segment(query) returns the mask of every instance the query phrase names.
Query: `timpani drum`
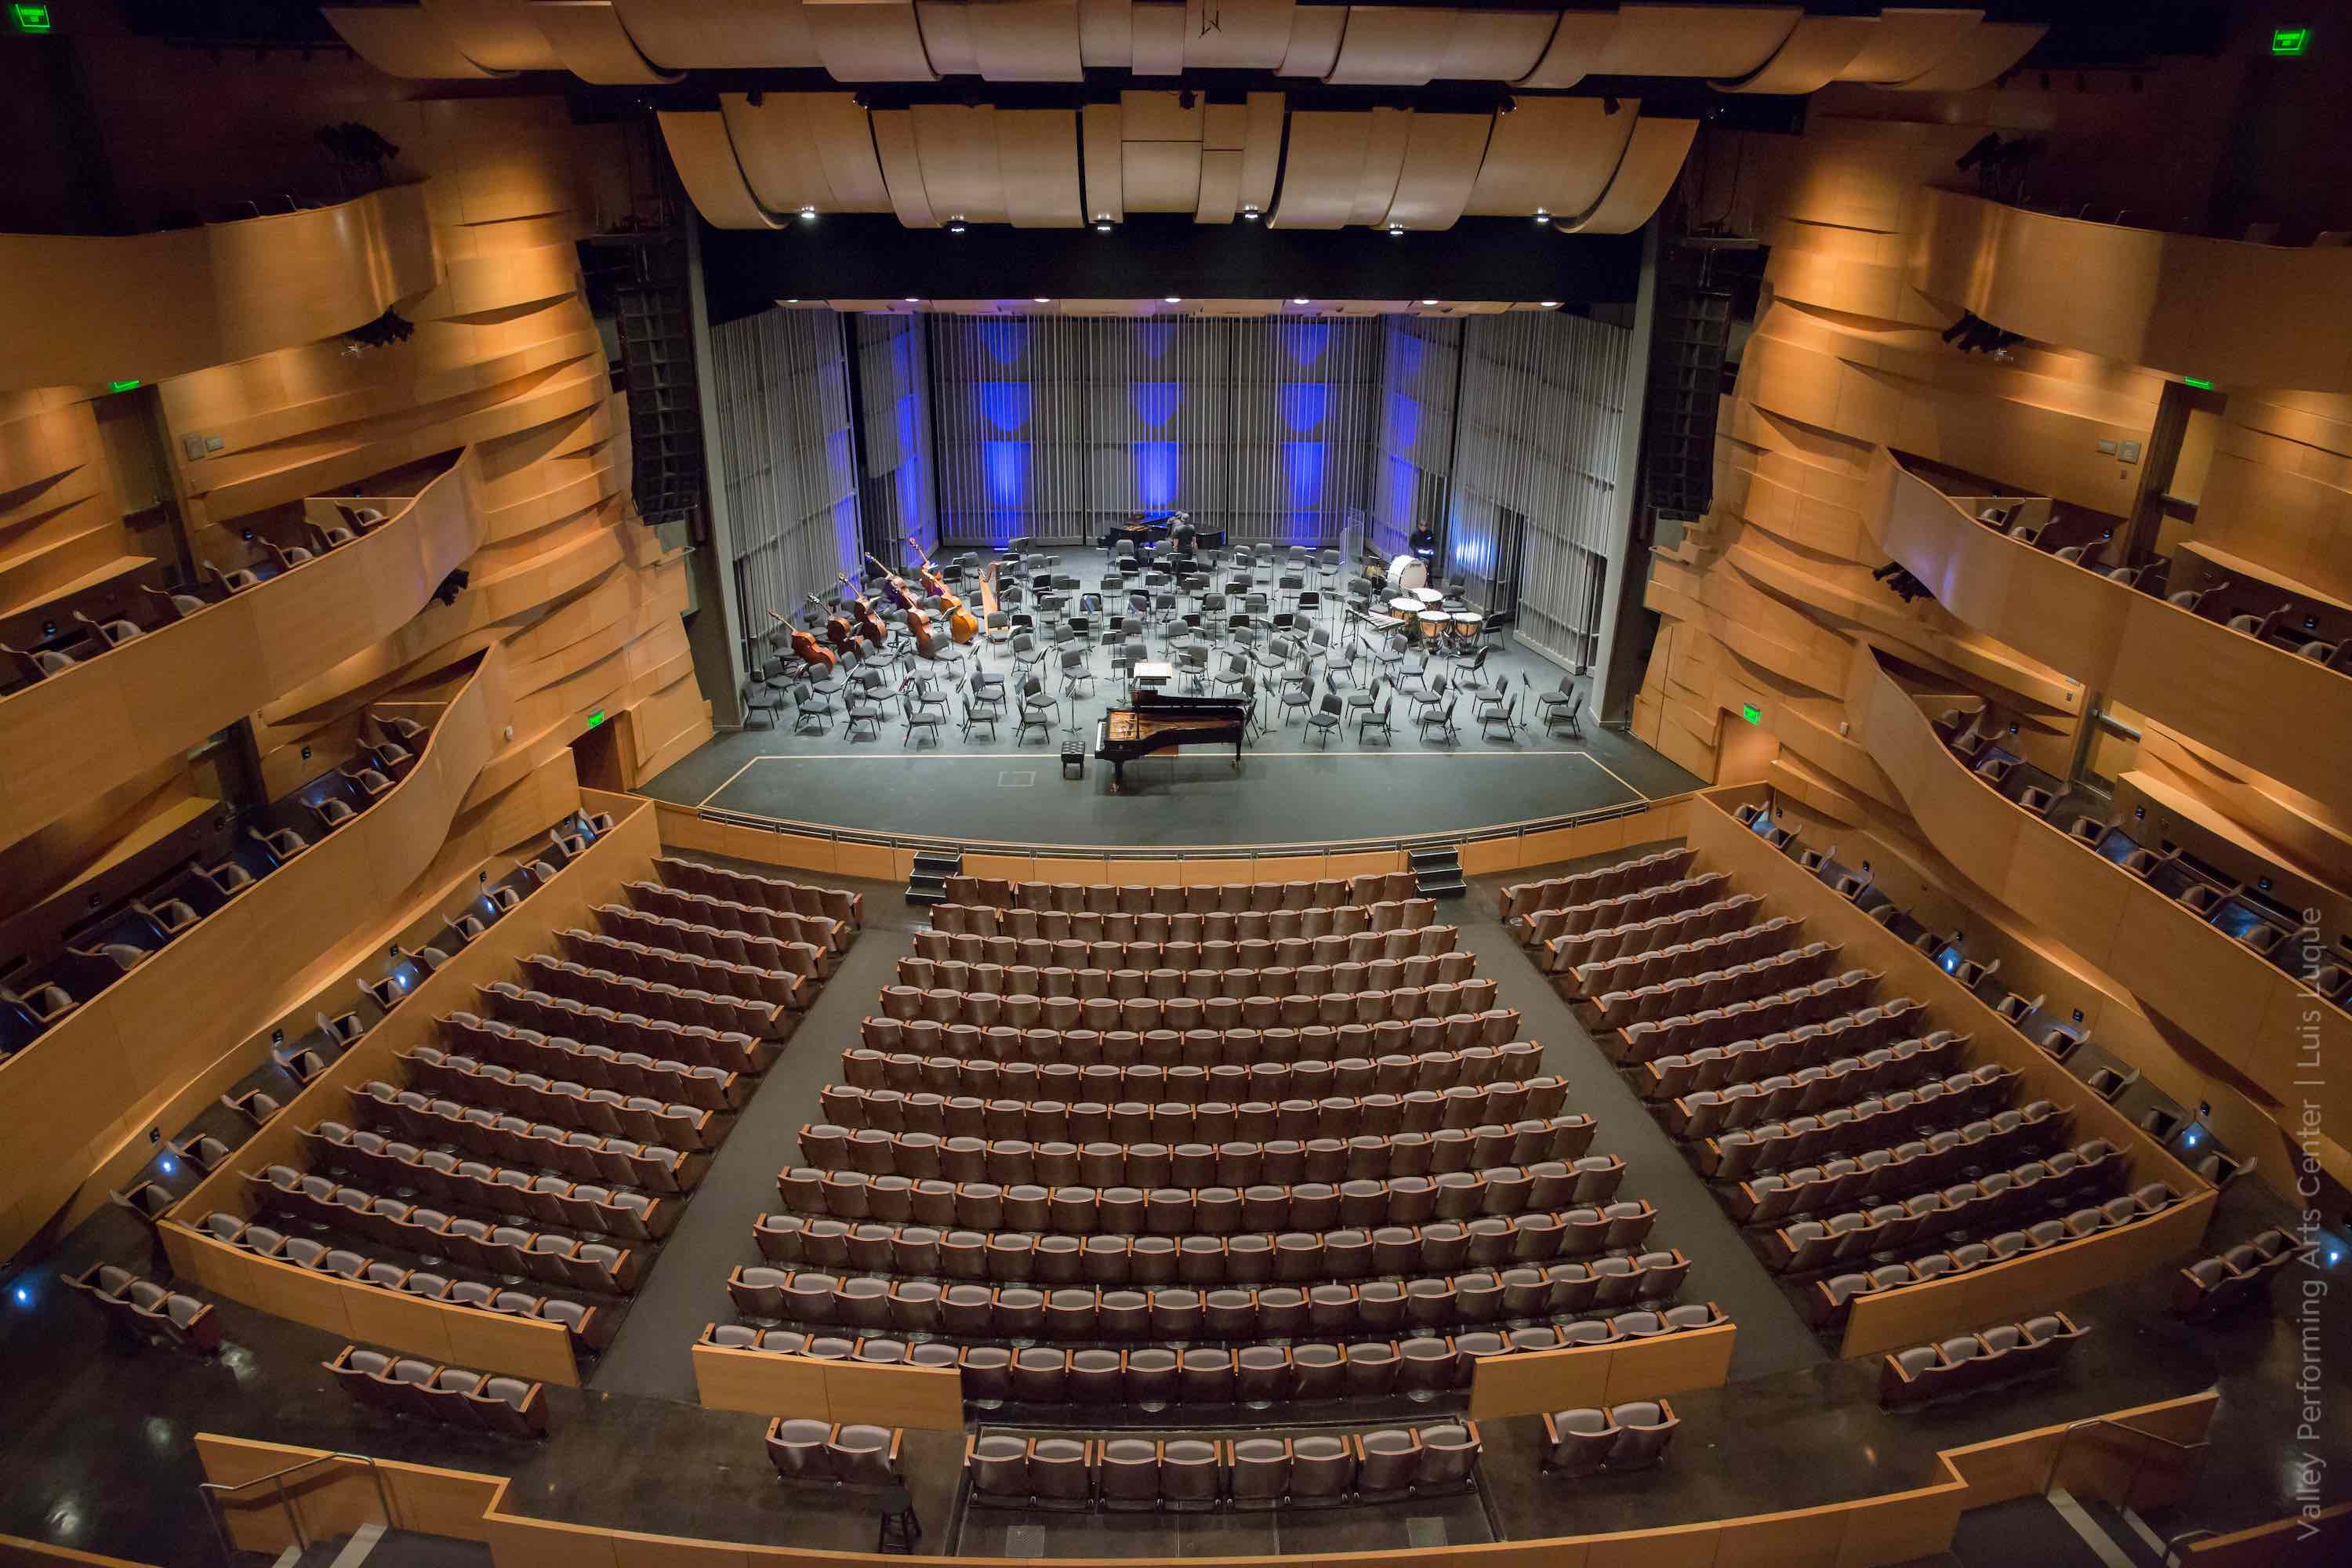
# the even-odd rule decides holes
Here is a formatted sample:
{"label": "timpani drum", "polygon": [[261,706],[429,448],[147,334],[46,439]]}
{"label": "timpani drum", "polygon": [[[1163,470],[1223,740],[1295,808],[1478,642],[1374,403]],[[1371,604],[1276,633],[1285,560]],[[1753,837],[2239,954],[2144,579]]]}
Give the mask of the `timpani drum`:
{"label": "timpani drum", "polygon": [[1404,623],[1406,628],[1410,630],[1416,621],[1422,607],[1418,601],[1409,596],[1401,596],[1388,600],[1387,608],[1389,615]]}
{"label": "timpani drum", "polygon": [[1483,616],[1474,612],[1456,612],[1452,615],[1450,623],[1452,637],[1457,646],[1466,648],[1477,643],[1483,626]]}
{"label": "timpani drum", "polygon": [[1415,555],[1401,554],[1391,561],[1387,569],[1386,581],[1391,592],[1397,595],[1410,595],[1423,587],[1428,580],[1428,564]]}
{"label": "timpani drum", "polygon": [[1423,610],[1418,613],[1417,622],[1420,639],[1425,643],[1436,644],[1442,642],[1446,637],[1451,619],[1449,613],[1434,610]]}

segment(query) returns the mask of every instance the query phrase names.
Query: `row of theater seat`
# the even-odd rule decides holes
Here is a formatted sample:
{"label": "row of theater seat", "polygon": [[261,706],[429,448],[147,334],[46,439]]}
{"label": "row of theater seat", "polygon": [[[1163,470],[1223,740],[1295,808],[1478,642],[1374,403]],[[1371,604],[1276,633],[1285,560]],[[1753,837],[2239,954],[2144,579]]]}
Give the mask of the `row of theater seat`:
{"label": "row of theater seat", "polygon": [[1664,945],[1558,969],[1563,989],[1572,997],[1601,997],[1726,970],[1783,953],[1801,933],[1804,921],[1801,917],[1777,916],[1697,936],[1685,933]]}
{"label": "row of theater seat", "polygon": [[217,1211],[206,1219],[205,1230],[219,1239],[259,1256],[335,1274],[352,1283],[449,1305],[561,1324],[582,1348],[601,1348],[617,1328],[616,1321],[597,1307],[561,1298],[541,1298],[520,1290],[369,1259],[345,1249],[331,1249],[310,1238],[288,1237],[268,1226],[245,1223],[236,1216]]}
{"label": "row of theater seat", "polygon": [[[682,1108],[684,1115],[672,1115],[648,1100],[638,1116],[664,1133],[674,1129],[692,1140],[687,1148],[541,1122],[445,1098],[430,1099],[422,1092],[374,1079],[360,1086],[351,1099],[356,1118],[388,1131],[394,1138],[443,1146],[457,1153],[562,1173],[577,1180],[619,1184],[657,1193],[683,1193],[697,1184],[708,1163],[708,1146],[696,1124],[710,1114]],[[353,1146],[352,1131],[338,1121],[321,1121],[305,1136],[341,1148]],[[361,1153],[384,1157],[390,1141],[374,1146],[360,1145]]]}
{"label": "row of theater seat", "polygon": [[393,1414],[431,1419],[500,1436],[544,1437],[548,1428],[541,1384],[517,1378],[488,1373],[346,1345],[323,1367],[350,1396],[361,1404]]}
{"label": "row of theater seat", "polygon": [[219,1320],[211,1304],[140,1277],[111,1264],[97,1263],[77,1275],[62,1276],[65,1284],[94,1300],[114,1321],[139,1337],[212,1353],[218,1349],[222,1339]]}
{"label": "row of theater seat", "polygon": [[2156,1211],[2137,1196],[2113,1198],[2102,1206],[2077,1208],[2062,1217],[2040,1221],[2021,1230],[2004,1231],[1976,1241],[1860,1272],[1844,1273],[1814,1281],[1807,1293],[1811,1319],[1818,1325],[1832,1325],[1843,1319],[1853,1297],[1937,1280],[2026,1255],[2064,1246],[2140,1222]]}
{"label": "row of theater seat", "polygon": [[1418,880],[1409,872],[1360,874],[1353,878],[1146,887],[1021,881],[961,875],[946,878],[944,889],[949,903],[1004,909],[1129,914],[1292,910],[1406,900],[1417,896]]}
{"label": "row of theater seat", "polygon": [[1843,944],[1817,942],[1753,961],[1689,973],[1664,983],[1602,994],[1580,1005],[1580,1011],[1600,1030],[1625,1030],[1630,1025],[1692,1016],[1709,1009],[1722,1009],[1734,1002],[1785,994],[1790,988],[1833,977],[1851,985],[1865,975],[1873,982],[1879,977],[1862,970],[1837,971]]}
{"label": "row of theater seat", "polygon": [[1883,1359],[1879,1397],[1883,1406],[1900,1407],[1966,1394],[2057,1369],[2071,1353],[2074,1343],[2089,1333],[2089,1326],[2077,1326],[2064,1312],[2054,1312],[1888,1353]]}
{"label": "row of theater seat", "polygon": [[772,1062],[776,1047],[754,1035],[626,1013],[501,981],[480,988],[481,1003],[494,1016],[517,1026],[612,1047],[616,1051],[635,1051],[734,1071],[759,1073]]}
{"label": "row of theater seat", "polygon": [[[391,1196],[336,1184],[322,1176],[307,1176],[288,1186],[257,1178],[256,1207],[263,1212],[351,1233],[353,1237],[502,1278],[527,1276],[549,1285],[622,1296],[633,1292],[642,1266],[635,1251],[589,1237],[445,1215]],[[296,1237],[281,1251],[305,1266],[356,1279],[366,1276],[373,1258],[357,1259],[314,1253]],[[217,1210],[205,1222],[206,1232],[223,1240],[238,1240]],[[249,1250],[259,1250],[258,1242],[246,1239]]]}
{"label": "row of theater seat", "polygon": [[1519,1011],[1504,1007],[1407,1020],[1211,1029],[1190,1022],[1202,1004],[1181,1001],[1160,1004],[1162,1024],[1184,1027],[1055,1029],[869,1016],[861,1021],[861,1047],[868,1054],[967,1059],[993,1058],[1010,1071],[1021,1069],[1054,1078],[1061,1066],[1073,1073],[1141,1064],[1172,1071],[1182,1067],[1197,1073],[1225,1066],[1242,1073],[1307,1060],[1384,1058],[1404,1054],[1507,1047],[1517,1038]]}
{"label": "row of theater seat", "polygon": [[[1248,1014],[1231,1022],[1257,1027],[1443,1016],[1492,1006],[1496,982],[1472,978],[1475,955],[1466,952],[1368,962],[1359,976],[1345,964],[1218,971],[1027,970],[1025,965],[991,974],[995,966],[908,958],[899,961],[898,983],[883,988],[879,1006],[885,1016],[974,1023],[1079,1026],[1077,1016],[1055,1005],[1108,1001],[1119,1007],[1130,1003],[1201,1002],[1208,1018],[1241,1004]],[[1339,1011],[1318,1017],[1318,1001],[1337,997]],[[1041,1003],[1048,1013],[1068,1013],[1061,1023],[1033,1016]],[[1205,1027],[1231,1026],[1206,1020]],[[1172,992],[1154,997],[1154,987]]]}
{"label": "row of theater seat", "polygon": [[802,1159],[809,1166],[1015,1186],[1033,1183],[1058,1189],[1287,1185],[1427,1174],[1584,1158],[1595,1128],[1591,1117],[1576,1114],[1446,1131],[1451,1136],[1359,1134],[1349,1138],[1233,1140],[1223,1143],[1091,1141],[1084,1144],[1051,1140],[1034,1145],[1026,1138],[982,1139],[845,1128],[832,1123],[803,1125],[798,1135]]}
{"label": "row of theater seat", "polygon": [[1481,1445],[1475,1422],[1465,1420],[1354,1434],[1215,1440],[1113,1437],[1098,1440],[988,1435],[968,1437],[965,1462],[970,1498],[975,1504],[1046,1509],[1135,1510],[1298,1508],[1377,1502],[1475,1488]]}
{"label": "row of theater seat", "polygon": [[[1847,1259],[1906,1248],[1954,1229],[2005,1228],[2037,1212],[2112,1191],[2129,1173],[2122,1155],[2066,1152],[1932,1191],[1917,1193],[1902,1202],[1840,1213],[1823,1220],[1800,1220],[1770,1231],[1764,1243],[1767,1266],[1783,1272],[1809,1272]],[[2148,1184],[2133,1195],[2112,1200],[2123,1205],[2122,1221],[2157,1213],[2175,1196],[2160,1184]]]}
{"label": "row of theater seat", "polygon": [[862,895],[838,889],[795,883],[789,880],[712,866],[676,857],[656,857],[654,865],[664,882],[701,895],[730,900],[769,910],[831,919],[852,933],[862,924]]}
{"label": "row of theater seat", "polygon": [[[1227,1103],[1329,1098],[1336,1094],[1434,1094],[1503,1081],[1527,1081],[1540,1062],[1541,1045],[1507,1037],[1517,1019],[1497,1009],[1496,1015],[1452,1015],[1438,1041],[1408,1054],[1402,1048],[1372,1057],[1291,1056],[1340,1041],[1335,1033],[1328,1042],[1303,1030],[1292,1035],[1264,1031],[1190,1031],[1175,1037],[1178,1052],[1192,1047],[1204,1058],[1214,1041],[1221,1059],[1213,1064],[1181,1061],[1164,1067],[1153,1062],[1002,1060],[853,1048],[842,1055],[843,1075],[849,1084],[868,1090],[1020,1100],[1059,1098],[1041,1090],[1067,1089],[1074,1097],[1066,1102]],[[1074,1058],[1089,1042],[1076,1031],[1060,1036],[1060,1045]],[[1496,1035],[1506,1036],[1501,1045],[1466,1043]],[[1137,1035],[1138,1055],[1150,1044],[1169,1045]],[[1415,1045],[1409,1031],[1400,1046]],[[1441,1042],[1464,1037],[1457,1047]]]}
{"label": "row of theater seat", "polygon": [[1559,965],[1549,958],[1549,951],[1559,939],[1631,925],[1643,924],[1658,917],[1688,912],[1734,894],[1727,873],[1706,871],[1591,901],[1538,909],[1521,920],[1508,922],[1523,946],[1546,952],[1545,969],[1556,970]]}
{"label": "row of theater seat", "polygon": [[1830,1159],[1820,1164],[1791,1167],[1782,1173],[1761,1173],[1743,1179],[1725,1198],[1734,1218],[1744,1224],[1766,1224],[1852,1202],[1943,1186],[1969,1172],[2000,1163],[2014,1164],[2064,1142],[2071,1125],[2071,1112],[2042,1100],[2027,1107],[1931,1133],[1925,1139]]}
{"label": "row of theater seat", "polygon": [[[1459,942],[1459,929],[1454,925],[1431,924],[1410,930],[1196,941],[1121,941],[950,935],[935,931],[914,933],[911,960],[900,960],[902,977],[908,963],[957,964],[994,976],[1007,969],[1126,972],[1250,972],[1403,960],[1454,953]],[[998,982],[985,987],[992,990],[1022,989]],[[1128,981],[1129,989],[1114,994],[1144,994]]]}
{"label": "row of theater seat", "polygon": [[[1528,1118],[1559,1116],[1565,1102],[1568,1085],[1557,1074],[1431,1089],[1232,1101],[1018,1100],[830,1084],[820,1090],[820,1110],[835,1126],[955,1138],[1024,1138],[1036,1142],[1201,1142],[1214,1145],[1234,1141],[1308,1142],[1365,1135],[1393,1138],[1514,1124]],[[1403,1066],[1389,1064],[1401,1078]]]}
{"label": "row of theater seat", "polygon": [[813,1419],[776,1417],[771,1420],[763,1440],[767,1455],[780,1478],[793,1481],[814,1481],[868,1486],[893,1486],[902,1479],[900,1454],[902,1429],[863,1424],[843,1424]]}
{"label": "row of theater seat", "polygon": [[[975,1228],[1055,1229],[1072,1235],[1225,1235],[1250,1230],[1417,1224],[1428,1220],[1513,1215],[1611,1201],[1623,1177],[1624,1163],[1619,1156],[1587,1155],[1574,1162],[1549,1161],[1422,1176],[1279,1186],[1176,1188],[1001,1186],[992,1182],[936,1183],[952,1189],[955,1223]],[[788,1212],[843,1218],[916,1218],[914,1184],[906,1178],[791,1166],[780,1174],[778,1186]],[[878,1212],[904,1198],[905,1215]],[[881,1182],[905,1184],[877,1190]]]}
{"label": "row of theater seat", "polygon": [[[361,1085],[349,1098],[355,1120],[363,1120],[424,1144],[448,1144],[459,1162],[455,1171],[444,1167],[452,1202],[470,1202],[455,1185],[465,1178],[467,1152],[583,1181],[635,1188],[657,1195],[690,1192],[707,1171],[710,1157],[707,1148],[686,1150],[585,1131],[574,1131],[473,1108],[473,1120],[457,1101],[432,1099],[378,1079]],[[417,1164],[442,1163],[403,1159],[393,1152],[394,1139],[378,1147],[359,1143],[355,1136],[336,1141],[327,1130],[337,1123],[322,1123],[313,1131],[360,1159],[389,1160],[407,1185]],[[511,1177],[482,1178],[490,1185],[516,1186]]]}
{"label": "row of theater seat", "polygon": [[1698,1009],[1696,1013],[1634,1022],[1595,1040],[1606,1056],[1621,1065],[1636,1065],[1666,1055],[1690,1052],[1821,1022],[1858,1010],[1871,1002],[1881,976],[1872,972],[1853,970],[1771,994],[1738,999],[1722,1006]]}
{"label": "row of theater seat", "polygon": [[755,1080],[740,1069],[660,1058],[531,1029],[462,1011],[443,1015],[437,1021],[444,1043],[453,1048],[445,1060],[462,1072],[478,1058],[511,1071],[556,1073],[589,1087],[675,1100],[709,1110],[732,1110],[747,1099]]}
{"label": "row of theater seat", "polygon": [[778,939],[751,931],[676,918],[614,904],[600,904],[592,910],[601,934],[607,938],[636,942],[674,952],[751,965],[822,980],[831,976],[834,954],[825,944],[807,941]]}
{"label": "row of theater seat", "polygon": [[853,1222],[797,1215],[768,1215],[755,1222],[754,1237],[763,1258],[781,1263],[814,1263],[921,1278],[1027,1283],[1123,1285],[1296,1283],[1435,1273],[1639,1250],[1654,1226],[1655,1210],[1647,1202],[1623,1199],[1554,1213],[1362,1228],[1169,1237],[958,1229],[934,1223]]}
{"label": "row of theater seat", "polygon": [[627,905],[597,905],[601,921],[608,909],[615,912],[609,918],[623,919],[629,914],[664,917],[694,925],[738,931],[771,942],[817,946],[836,958],[855,937],[855,929],[825,915],[799,914],[691,892],[659,882],[638,880],[623,885]]}
{"label": "row of theater seat", "polygon": [[[790,1032],[793,1022],[785,1005],[769,1000],[749,1001],[700,989],[686,989],[667,982],[652,981],[538,952],[520,960],[520,976],[512,984],[520,990],[534,990],[624,1014],[641,1013],[657,1016],[680,1026],[701,1026],[724,1035],[737,1032],[759,1039],[779,1039]],[[779,987],[804,1006],[803,983],[794,976],[777,975]]]}
{"label": "row of theater seat", "polygon": [[1663,1461],[1680,1422],[1667,1401],[1628,1402],[1606,1409],[1588,1407],[1544,1413],[1546,1447],[1543,1467],[1548,1472],[1572,1477],[1591,1475],[1605,1469],[1617,1471],[1644,1468]]}
{"label": "row of theater seat", "polygon": [[1071,912],[943,903],[930,907],[930,935],[990,939],[1104,942],[1118,944],[1306,938],[1423,929],[1437,923],[1436,900],[1415,897],[1367,904],[1315,905],[1264,910],[1187,912]]}
{"label": "row of theater seat", "polygon": [[2285,1230],[2272,1228],[2218,1255],[2203,1258],[2183,1267],[2177,1273],[2174,1295],[2175,1310],[2186,1318],[2219,1317],[2267,1296],[2270,1277],[2295,1260],[2300,1246]]}
{"label": "row of theater seat", "polygon": [[[1783,1031],[1653,1058],[1638,1066],[1634,1080],[1643,1099],[1660,1100],[1829,1063],[1907,1038],[1909,1029],[1924,1019],[1924,1005],[1906,996]],[[1937,1045],[1967,1039],[1948,1030],[1919,1037]]]}
{"label": "row of theater seat", "polygon": [[[817,979],[813,960],[803,972],[693,955],[663,943],[649,943],[636,939],[610,937],[574,927],[555,932],[562,960],[638,981],[668,984],[687,993],[698,992],[800,1011],[809,1005]],[[817,950],[803,947],[795,951],[811,955]]]}
{"label": "row of theater seat", "polygon": [[[332,1150],[331,1164],[355,1176],[395,1191],[412,1191],[420,1198],[628,1238],[647,1239],[666,1234],[673,1222],[669,1199],[600,1182],[576,1182],[542,1172],[495,1167],[484,1162],[462,1161],[443,1151],[416,1151],[413,1145],[393,1142],[377,1151],[358,1140],[370,1135],[355,1133],[352,1141]],[[303,1175],[286,1180],[289,1166],[272,1165],[260,1176],[247,1179],[284,1189],[299,1184]]]}
{"label": "row of theater seat", "polygon": [[1675,880],[1685,875],[1696,856],[1687,847],[1675,847],[1570,875],[1510,885],[1502,889],[1499,911],[1506,923],[1527,921],[1538,911],[1592,902]]}
{"label": "row of theater seat", "polygon": [[[741,1317],[803,1325],[917,1333],[966,1342],[994,1338],[1072,1344],[1099,1342],[1224,1342],[1494,1325],[1507,1322],[1536,1326],[1564,1316],[1675,1300],[1691,1264],[1680,1252],[1669,1251],[1508,1269],[1305,1286],[1161,1286],[1147,1291],[1126,1287],[1066,1286],[1052,1289],[833,1273],[830,1269],[740,1266],[729,1275],[728,1289]],[[1669,1328],[1706,1321],[1685,1317]]]}
{"label": "row of theater seat", "polygon": [[[1670,1134],[1682,1139],[1696,1138],[1766,1121],[1776,1121],[1908,1089],[1937,1076],[1938,1068],[1954,1068],[1940,1080],[1967,1076],[1956,1068],[1965,1058],[1960,1040],[1928,1038],[1898,1042],[1819,1066],[1727,1085],[1723,1089],[1701,1089],[1669,1100],[1666,1125]],[[1988,1064],[1979,1071],[2013,1079],[2017,1071]]]}
{"label": "row of theater seat", "polygon": [[[1887,1146],[1999,1111],[2009,1101],[2018,1073],[1988,1067],[1832,1108],[1819,1113],[1766,1121],[1706,1136],[1694,1150],[1695,1163],[1703,1176],[1726,1182],[1876,1146]],[[2034,1101],[2022,1114],[2047,1114],[2048,1101]]]}
{"label": "row of theater seat", "polygon": [[1570,973],[1589,964],[1610,962],[1671,945],[1740,930],[1756,922],[1763,909],[1763,900],[1752,893],[1733,893],[1691,909],[1583,932],[1559,935],[1535,952],[1538,965],[1549,973]]}
{"label": "row of theater seat", "polygon": [[395,1056],[411,1083],[420,1091],[492,1110],[573,1128],[663,1144],[686,1152],[716,1149],[728,1122],[709,1109],[557,1079],[420,1046]]}

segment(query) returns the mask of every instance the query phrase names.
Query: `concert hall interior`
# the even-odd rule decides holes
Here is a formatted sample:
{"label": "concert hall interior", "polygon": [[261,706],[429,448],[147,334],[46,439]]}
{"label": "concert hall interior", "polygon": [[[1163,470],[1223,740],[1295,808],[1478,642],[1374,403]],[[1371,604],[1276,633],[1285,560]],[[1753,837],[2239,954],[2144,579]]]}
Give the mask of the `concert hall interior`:
{"label": "concert hall interior", "polygon": [[2173,1568],[2352,1561],[2352,16],[2302,0],[8,0],[0,26],[0,1568],[838,1568],[869,1560],[1325,1568]]}

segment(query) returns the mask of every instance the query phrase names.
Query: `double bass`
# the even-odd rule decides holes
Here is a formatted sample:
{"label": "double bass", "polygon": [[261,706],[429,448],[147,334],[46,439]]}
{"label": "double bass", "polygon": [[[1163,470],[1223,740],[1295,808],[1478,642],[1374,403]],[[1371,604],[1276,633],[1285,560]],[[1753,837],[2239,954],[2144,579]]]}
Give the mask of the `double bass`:
{"label": "double bass", "polygon": [[805,629],[792,626],[778,613],[772,609],[767,612],[773,620],[789,628],[791,645],[795,655],[812,668],[830,669],[837,664],[837,653],[819,642]]}
{"label": "double bass", "polygon": [[856,592],[856,587],[845,574],[837,574],[837,579],[847,591],[840,607],[855,632],[865,637],[877,650],[883,647],[887,638],[887,630],[868,601]]}
{"label": "double bass", "polygon": [[936,598],[940,613],[945,616],[952,641],[960,645],[970,643],[979,634],[980,623],[971,614],[965,600],[949,590],[940,573],[919,545],[915,550],[922,563],[920,580]]}
{"label": "double bass", "polygon": [[807,604],[825,617],[825,637],[835,649],[845,651],[853,645],[856,633],[847,615],[827,605],[814,594],[804,595]]}
{"label": "double bass", "polygon": [[915,642],[919,655],[927,659],[938,658],[940,642],[932,627],[931,617],[918,603],[912,588],[900,577],[868,554],[864,557],[871,570],[882,575],[885,595],[905,610],[908,630]]}

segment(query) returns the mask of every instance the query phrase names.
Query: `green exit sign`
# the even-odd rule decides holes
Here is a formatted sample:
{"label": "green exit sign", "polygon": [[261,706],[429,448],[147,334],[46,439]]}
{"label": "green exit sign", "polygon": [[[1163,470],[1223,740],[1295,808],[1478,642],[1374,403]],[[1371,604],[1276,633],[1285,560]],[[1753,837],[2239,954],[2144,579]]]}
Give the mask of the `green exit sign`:
{"label": "green exit sign", "polygon": [[2189,387],[2200,390],[2212,390],[2213,383],[2209,379],[2189,376],[2183,376],[2183,384]]}
{"label": "green exit sign", "polygon": [[109,393],[118,394],[138,389],[142,384],[141,380],[135,379],[111,381],[109,384]]}
{"label": "green exit sign", "polygon": [[588,727],[593,728],[600,726],[606,721],[606,714],[604,710],[600,710],[593,711],[588,720]]}
{"label": "green exit sign", "polygon": [[1741,710],[1741,716],[1748,724],[1757,725],[1761,723],[1763,712],[1759,707],[1752,704],[1744,704]]}
{"label": "green exit sign", "polygon": [[2271,36],[2271,53],[2275,57],[2299,57],[2307,53],[2311,37],[2311,29],[2307,26],[2294,27],[2274,27]]}
{"label": "green exit sign", "polygon": [[18,31],[27,34],[47,34],[52,31],[53,25],[49,7],[46,5],[12,3],[10,8],[13,23]]}

